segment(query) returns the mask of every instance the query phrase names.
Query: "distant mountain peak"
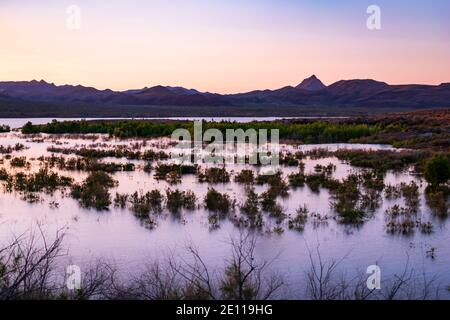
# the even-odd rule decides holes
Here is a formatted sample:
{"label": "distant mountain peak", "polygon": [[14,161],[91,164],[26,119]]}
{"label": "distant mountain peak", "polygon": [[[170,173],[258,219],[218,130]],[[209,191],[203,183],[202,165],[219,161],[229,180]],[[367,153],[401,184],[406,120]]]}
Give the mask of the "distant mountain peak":
{"label": "distant mountain peak", "polygon": [[312,75],[311,77],[305,79],[295,88],[300,89],[301,89],[309,91],[319,91],[325,89],[326,87],[322,82],[321,80],[316,77],[316,75]]}
{"label": "distant mountain peak", "polygon": [[43,80],[23,81],[0,81],[0,109],[4,100],[32,103],[40,102],[49,103],[83,103],[108,105],[183,106],[272,106],[299,106],[332,107],[338,106],[355,107],[388,107],[428,108],[449,107],[450,95],[450,83],[444,83],[440,85],[390,85],[386,83],[369,79],[363,79],[341,80],[326,86],[313,74],[296,87],[289,86],[274,90],[259,90],[238,94],[211,94],[183,87],[169,86],[158,86],[135,89],[119,92],[108,89],[101,90],[80,85],[56,85]]}

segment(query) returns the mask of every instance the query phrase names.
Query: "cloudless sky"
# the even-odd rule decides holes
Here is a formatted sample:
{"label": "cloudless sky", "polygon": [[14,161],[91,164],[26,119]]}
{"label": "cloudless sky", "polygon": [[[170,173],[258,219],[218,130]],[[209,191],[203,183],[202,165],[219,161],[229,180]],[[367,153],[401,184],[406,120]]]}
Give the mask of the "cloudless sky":
{"label": "cloudless sky", "polygon": [[[422,83],[437,84],[450,81],[450,0],[339,0],[208,0],[70,0],[0,0],[0,80],[24,80],[41,79],[58,84],[77,84],[119,90],[157,85],[183,86],[211,92],[232,93],[267,88],[271,89],[297,84],[304,78],[314,73],[327,84],[343,79],[372,78],[393,84],[408,83]],[[381,30],[371,31],[366,28],[367,6],[375,4],[381,7]],[[66,9],[70,4],[81,7],[81,30],[71,30],[66,27],[67,14]]]}

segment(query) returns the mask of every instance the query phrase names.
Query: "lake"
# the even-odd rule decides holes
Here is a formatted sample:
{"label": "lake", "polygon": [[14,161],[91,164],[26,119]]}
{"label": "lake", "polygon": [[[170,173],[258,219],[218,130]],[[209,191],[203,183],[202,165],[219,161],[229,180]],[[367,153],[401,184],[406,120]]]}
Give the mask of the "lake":
{"label": "lake", "polygon": [[[292,289],[286,289],[285,295],[293,299],[301,297],[301,290],[305,287],[304,276],[310,266],[309,254],[318,248],[323,259],[343,259],[339,269],[351,275],[366,276],[366,267],[376,264],[381,267],[383,278],[388,279],[404,271],[406,264],[414,268],[418,276],[437,277],[443,286],[450,285],[450,236],[448,222],[433,216],[424,198],[425,182],[408,170],[404,172],[388,172],[384,178],[385,184],[397,185],[403,183],[417,182],[420,192],[420,216],[434,225],[433,231],[430,235],[417,231],[410,235],[391,234],[386,231],[385,211],[396,204],[403,205],[404,199],[383,199],[381,204],[364,224],[356,226],[343,225],[333,218],[335,214],[330,204],[330,193],[325,188],[316,193],[308,187],[290,188],[288,197],[277,199],[285,214],[294,214],[299,207],[307,204],[308,210],[329,218],[323,223],[307,222],[303,231],[290,230],[285,223],[281,224],[282,230],[276,229],[280,225],[274,220],[268,219],[266,225],[260,230],[251,230],[257,239],[256,257],[272,261],[269,268],[285,276]],[[177,215],[164,211],[157,219],[155,227],[149,228],[127,208],[123,209],[111,205],[109,211],[99,211],[83,208],[66,193],[56,192],[52,195],[42,194],[40,201],[30,203],[21,199],[21,195],[15,192],[9,193],[2,188],[0,195],[0,244],[8,243],[14,234],[22,234],[40,224],[49,236],[61,228],[68,234],[64,242],[68,254],[61,258],[61,265],[76,264],[82,268],[99,259],[113,262],[125,278],[144,268],[146,262],[163,258],[170,252],[180,257],[184,256],[186,244],[195,244],[208,266],[221,267],[230,254],[229,241],[244,231],[229,219],[221,220],[218,227],[212,228],[209,218],[211,213],[201,206],[193,211],[183,210]],[[41,156],[51,157],[50,147],[77,148],[86,147],[107,150],[119,145],[130,146],[142,151],[152,149],[165,150],[168,139],[147,140],[141,139],[119,140],[102,135],[78,136],[56,136],[42,135],[32,138],[13,132],[0,135],[0,145],[7,146],[22,143],[27,149],[13,152],[12,157],[25,156],[30,163],[29,168],[14,168],[4,154],[1,167],[13,172],[36,172],[42,165]],[[184,175],[180,184],[172,185],[165,181],[156,180],[153,172],[143,172],[144,161],[108,158],[102,160],[122,163],[131,162],[136,165],[136,171],[112,173],[112,177],[119,183],[111,190],[111,194],[122,193],[145,192],[155,189],[164,191],[168,188],[194,192],[201,203],[209,188],[214,187],[217,191],[229,194],[238,204],[245,201],[246,190],[244,186],[235,182],[233,178],[243,169],[260,170],[249,165],[230,165],[226,168],[231,174],[233,182],[217,184],[199,183],[195,175]],[[333,179],[343,179],[352,173],[362,171],[334,157],[304,158],[305,173],[313,173],[317,165],[334,165]],[[283,152],[307,151],[320,148],[332,151],[343,149],[390,150],[390,145],[328,144],[324,145],[281,145]],[[88,176],[87,172],[54,169],[59,173],[69,176],[80,182]],[[0,119],[0,123],[8,124],[14,127],[20,126],[29,119]],[[297,167],[282,167],[283,177],[298,171]],[[255,192],[261,194],[268,189],[266,185],[255,185]],[[33,123],[44,123],[50,119],[32,119]],[[433,249],[435,256],[431,257],[426,253]],[[75,155],[61,155],[67,158]]]}

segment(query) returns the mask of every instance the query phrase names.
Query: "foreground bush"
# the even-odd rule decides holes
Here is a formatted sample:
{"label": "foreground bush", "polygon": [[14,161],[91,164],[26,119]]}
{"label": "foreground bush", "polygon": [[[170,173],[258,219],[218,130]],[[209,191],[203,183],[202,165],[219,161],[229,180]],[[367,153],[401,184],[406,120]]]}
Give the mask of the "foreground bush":
{"label": "foreground bush", "polygon": [[450,179],[450,162],[449,158],[443,155],[436,155],[426,162],[424,170],[424,176],[428,183],[429,183],[433,186],[438,186],[447,183]]}

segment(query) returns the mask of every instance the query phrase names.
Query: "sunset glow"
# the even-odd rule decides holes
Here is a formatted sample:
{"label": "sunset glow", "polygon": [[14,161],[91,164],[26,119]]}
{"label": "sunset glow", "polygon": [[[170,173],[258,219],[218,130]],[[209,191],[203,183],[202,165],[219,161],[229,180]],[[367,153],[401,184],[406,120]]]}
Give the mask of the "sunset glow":
{"label": "sunset glow", "polygon": [[[189,1],[92,1],[76,0],[71,3],[64,1],[16,1],[2,0],[0,4],[0,80],[24,80],[41,79],[58,84],[75,84],[120,90],[157,85],[183,86],[211,92],[234,93],[266,88],[273,89],[289,85],[296,85],[305,77],[315,74],[327,85],[341,79],[372,78],[393,84],[414,83],[438,84],[450,81],[450,2],[442,0],[424,1],[376,1],[382,11],[382,29],[373,31],[366,27],[368,1],[259,1]],[[81,7],[81,29],[72,31],[66,27],[67,7],[73,4]]]}

